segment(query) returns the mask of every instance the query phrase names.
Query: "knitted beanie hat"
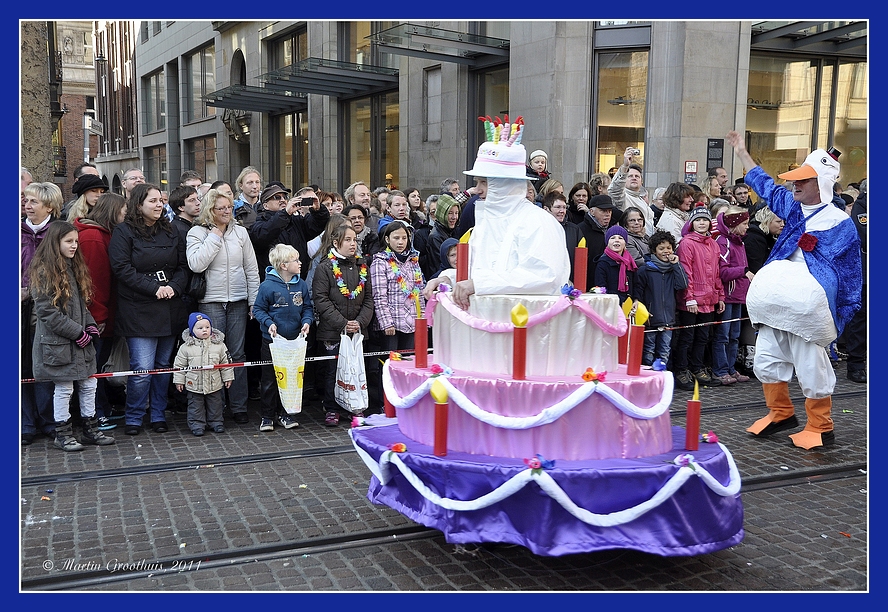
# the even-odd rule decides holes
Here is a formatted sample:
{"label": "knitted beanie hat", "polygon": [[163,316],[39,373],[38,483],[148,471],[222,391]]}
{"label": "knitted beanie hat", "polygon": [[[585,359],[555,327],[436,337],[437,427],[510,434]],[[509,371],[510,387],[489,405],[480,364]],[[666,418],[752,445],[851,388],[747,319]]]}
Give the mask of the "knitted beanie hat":
{"label": "knitted beanie hat", "polygon": [[545,151],[541,150],[536,150],[531,153],[529,158],[531,161],[535,158],[539,156],[541,156],[547,160],[549,158],[548,157]]}
{"label": "knitted beanie hat", "polygon": [[91,189],[100,189],[107,192],[107,186],[101,178],[95,175],[89,174],[84,174],[79,177],[72,186],[72,193],[78,197],[79,197]]}
{"label": "knitted beanie hat", "polygon": [[745,210],[728,214],[727,210],[723,215],[724,224],[728,227],[733,229],[749,219],[749,212]]}
{"label": "knitted beanie hat", "polygon": [[210,324],[212,329],[212,323],[210,318],[206,314],[199,312],[194,312],[189,315],[188,322],[188,326],[191,336],[194,336],[194,332],[193,330],[196,323],[202,320],[207,320]]}
{"label": "knitted beanie hat", "polygon": [[610,238],[615,235],[618,235],[622,237],[624,241],[628,241],[628,234],[627,230],[623,227],[619,225],[615,225],[606,230],[605,237],[605,244],[609,243]]}
{"label": "knitted beanie hat", "polygon": [[695,220],[700,218],[704,218],[710,222],[710,225],[712,220],[710,212],[705,205],[701,205],[696,207],[692,210],[690,214],[689,221],[692,225]]}
{"label": "knitted beanie hat", "polygon": [[435,219],[442,225],[446,227],[447,225],[447,217],[448,213],[453,206],[459,206],[459,203],[451,196],[447,194],[441,194],[438,199],[435,211]]}

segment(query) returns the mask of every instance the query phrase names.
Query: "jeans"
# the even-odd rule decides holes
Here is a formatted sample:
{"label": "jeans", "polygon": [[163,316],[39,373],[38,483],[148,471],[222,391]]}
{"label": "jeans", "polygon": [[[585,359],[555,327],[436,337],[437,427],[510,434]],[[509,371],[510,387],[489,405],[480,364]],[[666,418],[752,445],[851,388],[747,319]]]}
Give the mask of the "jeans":
{"label": "jeans", "polygon": [[[225,343],[233,363],[240,363],[245,361],[245,338],[247,322],[249,317],[249,309],[247,300],[223,303],[216,302],[200,304],[201,311],[209,317],[212,323],[212,327],[223,332],[225,337]],[[235,378],[227,392],[228,398],[228,405],[232,413],[246,413],[248,408],[248,381],[247,372],[244,367],[236,367],[234,371]]]}
{"label": "jeans", "polygon": [[[704,366],[704,353],[709,339],[710,331],[710,325],[703,325],[699,327],[688,327],[684,329],[678,330],[678,337],[676,349],[673,355],[674,372],[689,369],[693,372],[699,372]],[[715,312],[693,314],[687,311],[679,310],[677,324],[684,327],[713,321],[715,317]]]}
{"label": "jeans", "polygon": [[88,378],[83,380],[73,381],[56,382],[53,399],[55,421],[59,423],[67,422],[70,418],[70,402],[76,384],[78,388],[79,403],[81,416],[85,418],[91,418],[95,416],[95,401],[96,389],[98,380],[94,378]]}
{"label": "jeans", "polygon": [[[21,384],[21,434],[35,434],[41,431],[46,434],[55,431],[55,424],[53,406],[54,383],[50,381],[37,381],[37,382]],[[32,350],[35,333],[35,327],[28,324],[31,314],[30,308],[23,306],[22,316],[24,322],[21,364],[21,378],[33,378],[32,359]]]}
{"label": "jeans", "polygon": [[668,362],[671,350],[672,334],[672,330],[655,331],[655,330],[646,332],[644,338],[644,343],[642,360],[642,364],[648,366],[652,365],[654,360],[658,358],[662,360],[664,364]]}
{"label": "jeans", "polygon": [[[347,415],[350,414],[348,410],[339,405],[334,396],[334,388],[335,388],[337,360],[325,360],[320,362],[323,364],[323,372],[322,376],[324,391],[324,395],[322,403],[325,412],[340,412]],[[338,356],[340,342],[330,343],[323,341],[318,341],[318,356]]]}
{"label": "jeans", "polygon": [[[150,401],[150,422],[165,421],[165,413],[169,386],[173,373],[160,374],[129,376],[127,380],[125,425],[141,426]],[[135,370],[145,370],[171,368],[172,352],[175,345],[175,335],[157,337],[130,337],[126,339],[130,357],[130,369]]]}
{"label": "jeans", "polygon": [[[715,338],[712,346],[714,371],[715,376],[722,376],[736,371],[735,365],[738,351],[741,326],[741,321],[734,321],[727,323],[722,323],[715,326]],[[722,320],[739,319],[742,315],[742,303],[726,303],[722,316]]]}
{"label": "jeans", "polygon": [[[260,383],[261,405],[261,418],[274,419],[275,416],[284,412],[279,393],[274,365],[263,365]],[[271,341],[263,337],[260,352],[260,360],[265,361],[272,361],[272,357],[270,349]]]}

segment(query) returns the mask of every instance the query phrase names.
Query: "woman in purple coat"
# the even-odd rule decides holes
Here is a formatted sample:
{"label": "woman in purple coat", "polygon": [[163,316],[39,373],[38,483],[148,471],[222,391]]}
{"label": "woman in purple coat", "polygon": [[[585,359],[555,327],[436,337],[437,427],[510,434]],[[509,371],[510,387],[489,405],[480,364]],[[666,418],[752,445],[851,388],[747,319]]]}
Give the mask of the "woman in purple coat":
{"label": "woman in purple coat", "polygon": [[725,293],[725,309],[722,315],[723,323],[716,326],[713,347],[714,375],[725,385],[749,381],[748,377],[736,371],[735,365],[739,344],[742,311],[749,285],[754,275],[749,269],[743,238],[749,226],[749,213],[745,207],[731,205],[715,218],[719,234],[715,241],[719,248],[719,273]]}

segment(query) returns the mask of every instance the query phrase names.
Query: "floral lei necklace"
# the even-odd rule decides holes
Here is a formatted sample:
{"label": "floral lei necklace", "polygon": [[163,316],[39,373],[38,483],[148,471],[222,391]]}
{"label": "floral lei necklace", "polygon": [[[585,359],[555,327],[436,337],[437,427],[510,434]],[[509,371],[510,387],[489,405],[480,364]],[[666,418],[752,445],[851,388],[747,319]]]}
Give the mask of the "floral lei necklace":
{"label": "floral lei necklace", "polygon": [[418,265],[418,259],[415,255],[411,255],[408,260],[414,262],[413,279],[413,286],[409,288],[406,276],[403,272],[395,255],[391,248],[387,246],[386,251],[389,265],[396,278],[396,280],[401,290],[406,296],[414,298],[419,295],[420,290],[423,285],[422,272]]}
{"label": "floral lei necklace", "polygon": [[337,285],[341,294],[350,300],[354,300],[362,291],[367,278],[367,267],[365,263],[361,264],[359,276],[360,280],[359,285],[350,293],[344,280],[342,272],[338,264],[338,259],[331,250],[327,257],[332,263],[332,268]]}

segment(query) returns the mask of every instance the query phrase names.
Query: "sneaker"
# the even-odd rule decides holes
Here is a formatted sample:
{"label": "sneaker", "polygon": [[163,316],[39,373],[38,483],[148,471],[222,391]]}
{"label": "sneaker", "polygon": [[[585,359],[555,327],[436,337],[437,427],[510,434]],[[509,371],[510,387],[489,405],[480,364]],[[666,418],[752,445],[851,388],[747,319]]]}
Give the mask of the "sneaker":
{"label": "sneaker", "polygon": [[248,399],[252,401],[257,401],[261,399],[261,393],[259,387],[255,388],[251,388],[248,393]]}
{"label": "sneaker", "polygon": [[285,428],[288,429],[294,428],[299,426],[299,424],[293,417],[288,414],[283,414],[278,416],[278,423]]}
{"label": "sneaker", "polygon": [[325,425],[329,427],[334,427],[338,425],[340,418],[338,412],[326,412]]}
{"label": "sneaker", "polygon": [[117,424],[112,422],[108,417],[99,417],[97,423],[98,421],[98,429],[102,431],[110,430],[116,428]]}
{"label": "sneaker", "polygon": [[200,437],[204,435],[204,429],[192,429],[192,434],[197,437]]}
{"label": "sneaker", "polygon": [[675,386],[682,390],[693,391],[694,387],[694,380],[693,376],[689,370],[685,369],[678,372],[676,376]]}
{"label": "sneaker", "polygon": [[216,425],[212,427],[213,432],[216,433],[225,433],[225,429],[224,425]]}
{"label": "sneaker", "polygon": [[234,421],[239,424],[245,424],[249,422],[249,418],[247,412],[234,412],[233,417]]}
{"label": "sneaker", "polygon": [[749,376],[744,375],[737,371],[736,371],[731,375],[736,382],[747,382],[751,379],[750,378]]}
{"label": "sneaker", "polygon": [[712,376],[705,367],[700,370],[692,373],[700,385],[707,386],[721,386],[721,381],[713,376]]}
{"label": "sneaker", "polygon": [[728,374],[723,375],[715,377],[720,383],[720,384],[724,386],[731,385],[735,384],[737,381],[732,375]]}
{"label": "sneaker", "polygon": [[272,419],[262,417],[261,423],[259,427],[259,431],[269,432],[274,430],[274,424]]}

